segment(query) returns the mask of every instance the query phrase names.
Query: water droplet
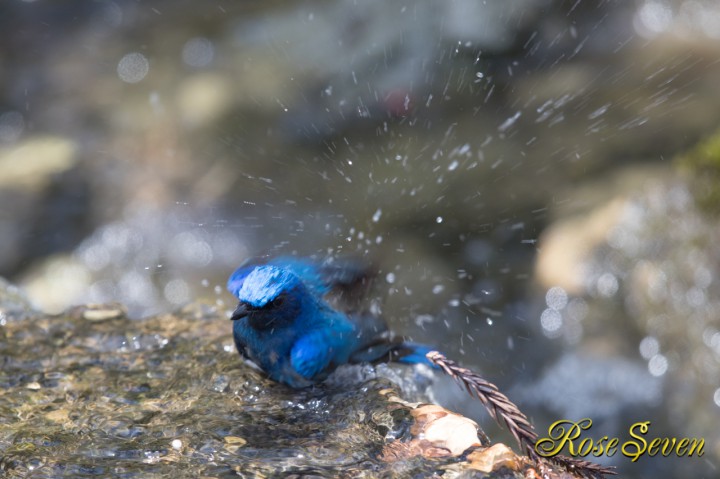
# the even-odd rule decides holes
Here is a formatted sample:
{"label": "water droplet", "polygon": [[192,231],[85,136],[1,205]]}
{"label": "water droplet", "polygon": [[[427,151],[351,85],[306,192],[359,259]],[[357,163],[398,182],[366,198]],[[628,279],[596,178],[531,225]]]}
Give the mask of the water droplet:
{"label": "water droplet", "polygon": [[646,1],[638,10],[633,21],[636,31],[640,34],[646,37],[650,37],[667,30],[673,24],[673,13],[671,7],[664,2],[654,1]]}
{"label": "water droplet", "polygon": [[685,296],[688,304],[694,308],[698,308],[702,306],[705,302],[705,294],[703,290],[697,287],[693,287],[688,290]]}
{"label": "water droplet", "polygon": [[167,301],[174,304],[182,304],[189,301],[190,295],[189,287],[185,281],[180,279],[174,279],[167,283],[164,289],[164,295]]}
{"label": "water droplet", "polygon": [[568,296],[565,290],[561,287],[556,286],[549,289],[546,294],[546,303],[549,308],[559,311],[565,308],[568,302]]}
{"label": "water droplet", "polygon": [[597,118],[601,116],[606,113],[611,105],[609,103],[602,106],[588,115],[588,119],[592,120]]}
{"label": "water droplet", "polygon": [[424,314],[420,314],[422,315],[418,315],[415,319],[415,324],[419,327],[424,329],[425,324],[428,323],[432,323],[434,318],[430,315]]}
{"label": "water droplet", "polygon": [[650,373],[654,376],[658,377],[663,375],[667,372],[668,366],[668,360],[663,354],[657,354],[652,357],[648,363],[648,369]]}
{"label": "water droplet", "polygon": [[659,343],[657,339],[651,336],[647,336],[641,340],[639,346],[639,350],[642,357],[646,359],[649,359],[659,353]]}
{"label": "water droplet", "polygon": [[549,308],[544,310],[540,317],[541,325],[545,332],[549,333],[553,333],[557,331],[561,328],[562,324],[562,318],[561,314],[557,311]]}
{"label": "water droplet", "polygon": [[697,287],[704,289],[710,286],[712,282],[712,275],[711,271],[703,266],[697,268],[694,274],[694,280]]}
{"label": "water droplet", "polygon": [[498,127],[498,131],[503,132],[504,132],[514,125],[521,116],[523,114],[519,111],[517,111],[514,115],[508,118]]}
{"label": "water droplet", "polygon": [[605,273],[599,277],[597,281],[597,289],[600,294],[605,297],[610,297],[614,295],[618,290],[619,286],[618,282],[616,278],[613,274],[609,273]]}
{"label": "water droplet", "polygon": [[188,65],[194,67],[202,67],[206,66],[212,62],[214,55],[214,45],[209,39],[202,37],[196,37],[187,41],[183,47],[182,54],[183,61]]}
{"label": "water droplet", "polygon": [[142,54],[137,52],[126,54],[119,62],[117,68],[117,73],[120,79],[128,83],[137,83],[144,79],[149,70],[149,63],[146,57]]}

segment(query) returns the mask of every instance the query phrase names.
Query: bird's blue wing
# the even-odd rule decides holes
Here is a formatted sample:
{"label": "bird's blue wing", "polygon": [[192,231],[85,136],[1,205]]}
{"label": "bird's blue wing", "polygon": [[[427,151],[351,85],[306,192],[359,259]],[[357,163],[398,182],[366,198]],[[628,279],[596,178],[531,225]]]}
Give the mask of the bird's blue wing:
{"label": "bird's blue wing", "polygon": [[324,276],[320,265],[308,259],[285,256],[271,259],[268,263],[291,272],[301,279],[301,280],[310,291],[321,296],[329,291],[330,286]]}

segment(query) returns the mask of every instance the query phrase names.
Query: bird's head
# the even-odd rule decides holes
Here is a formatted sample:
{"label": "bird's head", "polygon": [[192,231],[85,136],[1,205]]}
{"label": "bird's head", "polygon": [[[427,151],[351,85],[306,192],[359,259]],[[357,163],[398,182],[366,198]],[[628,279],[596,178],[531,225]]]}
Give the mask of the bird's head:
{"label": "bird's head", "polygon": [[236,289],[239,303],[231,318],[233,321],[247,318],[249,326],[259,330],[279,327],[283,325],[291,324],[299,312],[302,295],[307,294],[301,281],[296,275],[284,269],[270,265],[262,265],[251,269],[242,280],[242,284]]}

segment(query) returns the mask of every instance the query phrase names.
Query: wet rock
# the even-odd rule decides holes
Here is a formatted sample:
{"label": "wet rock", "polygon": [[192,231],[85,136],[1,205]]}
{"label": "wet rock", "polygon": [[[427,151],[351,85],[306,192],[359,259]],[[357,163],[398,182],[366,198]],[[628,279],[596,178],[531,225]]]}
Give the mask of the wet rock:
{"label": "wet rock", "polygon": [[0,189],[11,188],[38,190],[49,184],[53,176],[72,168],[77,163],[77,145],[71,140],[65,138],[48,136],[43,138],[39,136],[8,149],[0,150]]}
{"label": "wet rock", "polygon": [[10,283],[0,276],[0,326],[4,326],[10,320],[22,320],[28,315],[36,313],[25,293],[16,286]]}
{"label": "wet rock", "polygon": [[414,421],[410,430],[410,440],[391,442],[384,447],[381,456],[383,460],[392,462],[417,456],[429,458],[452,457],[457,457],[463,454],[468,449],[482,446],[478,433],[478,426],[474,421],[435,405],[413,405],[395,397],[389,397],[390,401],[396,403],[397,407],[408,409]]}
{"label": "wet rock", "polygon": [[25,264],[35,255],[46,254],[68,245],[74,236],[82,234],[81,227],[76,220],[79,203],[85,198],[81,182],[75,181],[73,174],[79,162],[78,147],[75,141],[64,137],[38,135],[6,147],[0,146],[0,270],[5,274],[14,273],[19,266]]}
{"label": "wet rock", "polygon": [[267,476],[279,472],[339,477],[433,477],[445,471],[453,477],[474,477],[472,470],[483,471],[490,478],[521,478],[530,465],[499,444],[487,450],[476,422],[434,405],[410,403],[400,399],[399,386],[380,376],[370,366],[347,368],[316,388],[295,391],[270,381],[242,361],[233,346],[227,319],[214,308],[195,304],[180,311],[139,320],[128,319],[122,305],[83,305],[56,316],[27,312],[14,289],[5,283],[0,291],[0,309],[7,318],[0,327],[0,386],[5,392],[0,397],[0,468],[4,477],[49,476],[88,474],[103,475],[122,469],[127,477],[177,474],[178,468],[195,477],[240,474]]}
{"label": "wet rock", "polygon": [[59,314],[70,304],[78,304],[82,301],[90,285],[90,273],[84,265],[73,257],[65,255],[56,255],[47,258],[26,272],[21,282],[23,288],[39,309],[52,314]]}
{"label": "wet rock", "polygon": [[513,451],[503,444],[496,444],[482,451],[476,450],[467,456],[472,468],[487,473],[502,467],[506,467],[512,470],[518,470],[521,460]]}
{"label": "wet rock", "polygon": [[232,85],[228,78],[215,74],[201,74],[187,78],[179,85],[176,102],[183,123],[190,129],[208,125],[217,120],[225,113],[233,100],[233,92]]}
{"label": "wet rock", "polygon": [[575,294],[582,293],[584,286],[584,266],[595,247],[605,240],[607,232],[616,221],[624,203],[618,199],[594,211],[590,217],[567,218],[560,222],[553,225],[544,232],[542,236],[541,248],[536,261],[536,278],[539,283],[547,287],[562,287],[567,293]]}
{"label": "wet rock", "polygon": [[582,294],[586,288],[588,263],[599,246],[607,241],[608,235],[626,213],[627,200],[636,192],[644,188],[672,179],[673,171],[670,166],[641,165],[627,167],[607,174],[598,179],[575,186],[566,186],[561,194],[567,199],[554,207],[551,213],[551,224],[542,232],[535,267],[534,278],[543,288],[560,287],[570,294]]}

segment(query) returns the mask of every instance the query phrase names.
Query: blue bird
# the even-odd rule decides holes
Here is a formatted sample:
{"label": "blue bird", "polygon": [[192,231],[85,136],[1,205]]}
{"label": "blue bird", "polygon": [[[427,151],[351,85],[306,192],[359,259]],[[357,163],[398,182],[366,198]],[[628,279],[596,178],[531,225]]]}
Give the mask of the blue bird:
{"label": "blue bird", "polygon": [[341,311],[332,307],[326,299],[330,292],[355,290],[367,283],[367,271],[356,263],[316,263],[306,260],[288,257],[281,257],[259,264],[240,267],[229,278],[227,287],[240,301],[232,316],[234,341],[240,354],[256,363],[272,379],[295,388],[303,388],[323,380],[339,365],[366,362],[396,361],[413,364],[420,363],[435,367],[424,355],[433,348],[404,341],[391,333],[382,319],[370,313]]}

